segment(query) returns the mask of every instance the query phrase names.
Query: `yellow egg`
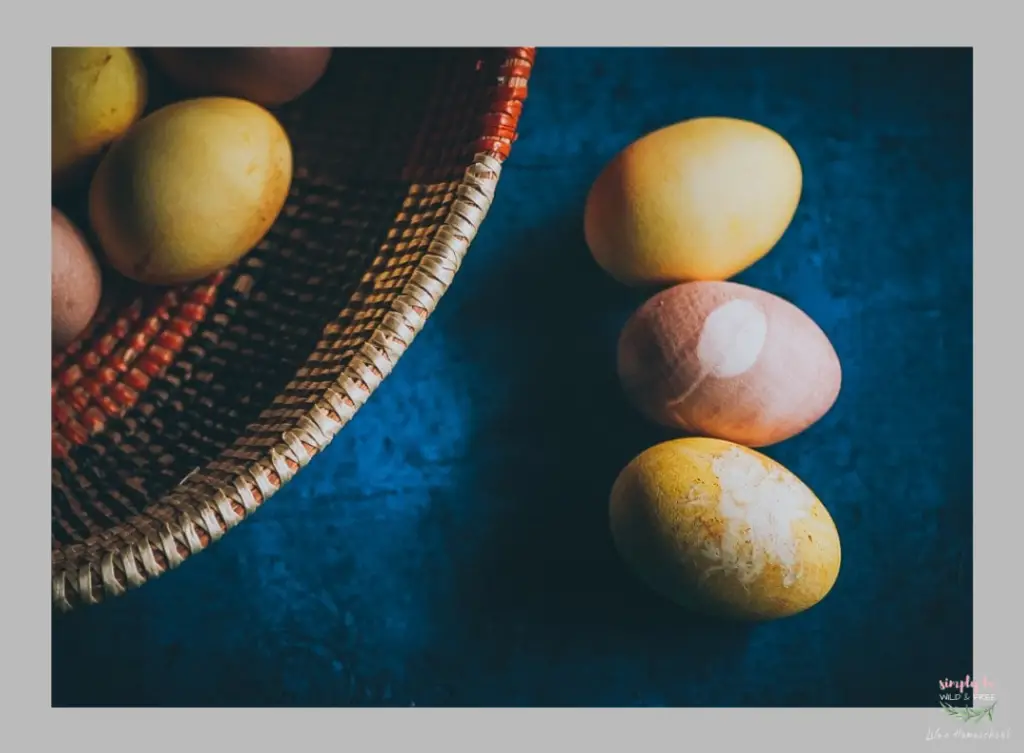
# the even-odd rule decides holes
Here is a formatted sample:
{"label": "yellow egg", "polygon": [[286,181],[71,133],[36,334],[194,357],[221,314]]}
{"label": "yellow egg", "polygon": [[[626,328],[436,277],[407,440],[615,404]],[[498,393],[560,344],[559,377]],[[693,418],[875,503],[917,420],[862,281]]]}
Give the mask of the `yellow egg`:
{"label": "yellow egg", "polygon": [[279,122],[264,108],[244,100],[218,97],[187,100],[164,107],[144,118],[108,151],[96,172],[90,190],[89,205],[92,227],[108,260],[120,273],[139,282],[165,285],[196,281],[238,260],[265,236],[285,204],[292,176],[292,151],[288,137]]}
{"label": "yellow egg", "polygon": [[700,280],[726,280],[765,256],[779,241],[794,216],[802,190],[802,168],[792,146],[776,132],[753,122],[723,117],[709,117],[686,121],[652,132],[621,151],[598,176],[588,196],[585,209],[585,237],[594,259],[614,278],[630,286],[661,285]]}
{"label": "yellow egg", "polygon": [[610,501],[610,527],[616,547],[627,566],[653,589],[673,601],[696,612],[742,620],[769,620],[797,614],[820,602],[834,586],[842,562],[839,534],[826,508],[803,482],[775,461],[755,451],[721,439],[687,438],[664,442],[645,451],[628,464],[614,483]]}
{"label": "yellow egg", "polygon": [[124,47],[51,48],[51,166],[53,187],[63,188],[83,175],[107,146],[122,135],[138,120],[145,108],[147,93],[147,76],[143,63],[131,49]]}

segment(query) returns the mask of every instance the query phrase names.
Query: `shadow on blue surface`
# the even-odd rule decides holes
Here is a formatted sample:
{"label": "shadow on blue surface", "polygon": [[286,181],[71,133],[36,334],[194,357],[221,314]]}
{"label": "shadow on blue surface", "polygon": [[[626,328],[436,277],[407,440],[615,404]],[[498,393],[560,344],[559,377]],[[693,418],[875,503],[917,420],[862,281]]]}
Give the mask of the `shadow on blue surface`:
{"label": "shadow on blue surface", "polygon": [[[971,673],[972,383],[971,51],[967,50],[575,50],[540,50],[518,142],[502,178],[495,205],[448,295],[393,374],[329,449],[251,520],[188,565],[129,595],[54,623],[54,705],[460,705],[935,706],[938,679]],[[588,187],[605,161],[632,140],[661,125],[708,113],[751,118],[779,130],[795,146],[805,168],[804,196],[794,221],[777,248],[737,279],[791,300],[821,324],[845,367],[843,389],[833,411],[808,431],[766,451],[810,484],[832,513],[843,541],[843,567],[833,592],[815,609],[787,620],[746,628],[691,619],[634,581],[617,560],[607,530],[607,490],[627,460],[667,435],[643,421],[624,403],[614,374],[617,331],[644,295],[618,287],[594,266],[582,240],[582,206]]]}
{"label": "shadow on blue surface", "polygon": [[[599,631],[604,640],[645,640],[656,636],[696,647],[686,663],[707,664],[742,648],[748,628],[693,619],[637,585],[620,564],[610,542],[607,517],[607,494],[617,473],[642,447],[671,436],[641,420],[620,395],[613,365],[615,340],[601,322],[628,312],[634,297],[606,281],[589,262],[580,224],[581,206],[570,206],[563,218],[510,237],[504,263],[487,270],[486,279],[474,279],[475,297],[449,326],[449,334],[473,348],[516,319],[518,336],[504,337],[489,350],[475,378],[485,382],[493,372],[507,375],[509,396],[490,405],[485,419],[476,422],[474,463],[479,477],[470,483],[470,489],[495,488],[494,501],[477,564],[460,575],[473,595],[472,617],[487,624],[530,621],[547,651],[574,643],[588,645]],[[505,438],[530,437],[519,452],[508,452]],[[591,291],[592,295],[576,296],[573,289]],[[523,370],[524,361],[537,366]]]}

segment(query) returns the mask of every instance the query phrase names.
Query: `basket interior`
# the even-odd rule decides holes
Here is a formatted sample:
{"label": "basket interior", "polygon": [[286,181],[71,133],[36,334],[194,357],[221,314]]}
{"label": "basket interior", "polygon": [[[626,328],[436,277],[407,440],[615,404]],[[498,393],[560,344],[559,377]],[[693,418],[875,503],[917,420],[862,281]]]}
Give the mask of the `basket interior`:
{"label": "basket interior", "polygon": [[[294,182],[284,211],[262,244],[237,264],[194,286],[145,291],[112,278],[100,314],[79,342],[54,357],[52,372],[52,556],[55,597],[65,607],[138,584],[200,549],[273,492],[324,443],[359,403],[332,391],[347,378],[368,394],[387,371],[352,365],[371,340],[392,361],[415,335],[416,326],[403,332],[403,311],[414,320],[425,318],[455,268],[443,259],[425,259],[439,233],[472,235],[480,216],[452,225],[453,207],[467,191],[466,172],[485,155],[495,167],[508,151],[518,117],[530,55],[507,50],[338,49],[323,80],[301,99],[276,111],[294,144]],[[422,284],[422,307],[404,300],[425,268],[435,271],[436,286]],[[82,227],[81,206],[66,209]],[[294,450],[285,458],[273,449],[283,443]],[[489,195],[473,203],[486,211]]]}

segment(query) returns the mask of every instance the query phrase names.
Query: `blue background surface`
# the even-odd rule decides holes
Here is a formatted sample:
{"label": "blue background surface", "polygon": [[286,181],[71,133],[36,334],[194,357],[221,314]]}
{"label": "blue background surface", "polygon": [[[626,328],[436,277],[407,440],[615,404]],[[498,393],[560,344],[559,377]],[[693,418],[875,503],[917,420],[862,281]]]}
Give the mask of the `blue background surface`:
{"label": "blue background surface", "polygon": [[[934,706],[938,680],[971,671],[972,244],[971,55],[970,50],[541,50],[539,54],[517,144],[501,180],[496,201],[451,291],[393,374],[328,450],[256,515],[207,552],[137,592],[53,622],[54,705],[799,705]],[[729,115],[761,121],[789,138],[804,163],[804,196],[794,221],[776,249],[736,279],[793,300],[828,333],[844,365],[843,391],[831,413],[804,434],[767,450],[817,491],[836,521],[845,551],[842,572],[830,597],[804,615],[750,629],[690,618],[639,585],[619,565],[607,529],[607,490],[629,458],[667,435],[638,418],[624,402],[613,370],[617,331],[643,297],[606,279],[589,257],[582,236],[582,208],[587,189],[605,162],[629,142],[660,126],[699,115]]]}

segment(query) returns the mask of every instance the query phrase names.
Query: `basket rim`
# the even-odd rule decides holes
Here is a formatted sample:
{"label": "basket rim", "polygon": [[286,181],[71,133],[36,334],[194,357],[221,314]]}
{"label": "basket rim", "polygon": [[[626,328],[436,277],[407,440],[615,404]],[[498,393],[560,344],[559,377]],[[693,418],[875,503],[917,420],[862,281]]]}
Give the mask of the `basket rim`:
{"label": "basket rim", "polygon": [[[150,506],[173,512],[174,522],[164,522],[158,536],[142,533],[104,548],[101,562],[78,561],[74,554],[86,541],[51,550],[52,609],[62,614],[118,596],[151,581],[203,551],[255,512],[333,441],[385,379],[425,325],[451,283],[492,204],[504,161],[516,136],[518,116],[510,123],[503,123],[499,135],[485,134],[486,148],[476,153],[459,181],[451,207],[400,293],[395,297],[381,321],[314,406],[304,412],[259,459],[234,472],[229,480],[215,483],[203,476],[202,469],[196,469],[173,489],[151,501]],[[525,89],[533,64],[535,48],[503,48],[507,58],[497,77],[496,104],[525,99]]]}

